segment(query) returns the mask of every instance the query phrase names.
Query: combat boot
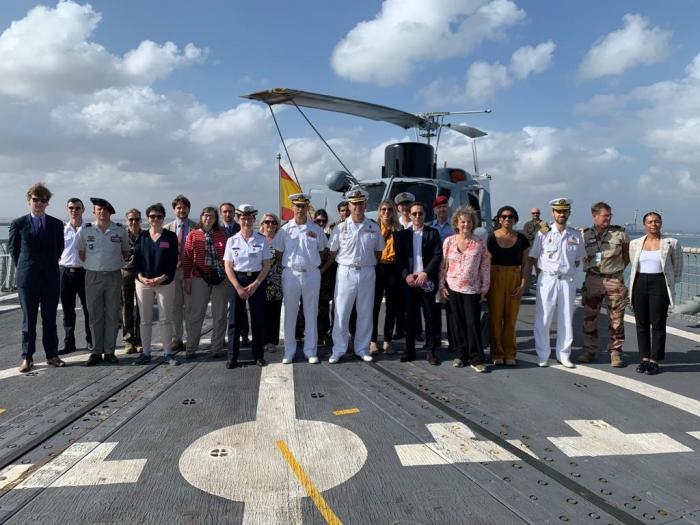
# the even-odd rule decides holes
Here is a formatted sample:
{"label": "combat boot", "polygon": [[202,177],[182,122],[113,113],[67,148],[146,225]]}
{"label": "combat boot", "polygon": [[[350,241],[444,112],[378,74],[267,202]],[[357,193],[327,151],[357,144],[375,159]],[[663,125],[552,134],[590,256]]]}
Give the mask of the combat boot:
{"label": "combat boot", "polygon": [[579,363],[588,363],[595,362],[596,360],[596,352],[594,351],[588,350],[584,350],[578,357],[578,359],[577,359]]}
{"label": "combat boot", "polygon": [[619,351],[612,351],[610,354],[611,367],[620,368],[624,367],[624,362],[622,357],[622,353]]}

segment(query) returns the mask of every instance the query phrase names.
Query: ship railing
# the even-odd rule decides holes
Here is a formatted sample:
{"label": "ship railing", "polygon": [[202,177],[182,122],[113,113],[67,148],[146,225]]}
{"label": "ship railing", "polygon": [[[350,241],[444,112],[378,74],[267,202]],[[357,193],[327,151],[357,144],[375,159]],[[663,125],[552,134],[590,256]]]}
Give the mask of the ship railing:
{"label": "ship railing", "polygon": [[[675,303],[680,306],[696,299],[700,300],[700,248],[683,248],[683,270],[681,278],[676,287],[676,292]],[[672,313],[672,316],[696,323],[700,326],[700,312],[693,314],[686,314]]]}
{"label": "ship railing", "polygon": [[4,292],[11,291],[16,287],[14,285],[15,281],[15,268],[10,255],[8,252],[7,240],[0,240],[0,291]]}

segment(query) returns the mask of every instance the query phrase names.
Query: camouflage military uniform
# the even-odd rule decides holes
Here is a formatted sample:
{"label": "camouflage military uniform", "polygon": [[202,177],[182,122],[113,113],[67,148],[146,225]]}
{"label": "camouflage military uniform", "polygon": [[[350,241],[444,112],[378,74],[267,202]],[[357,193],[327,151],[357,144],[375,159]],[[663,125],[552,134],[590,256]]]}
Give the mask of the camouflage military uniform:
{"label": "camouflage military uniform", "polygon": [[583,334],[584,332],[583,352],[578,360],[582,362],[590,362],[596,354],[598,347],[598,317],[603,299],[607,300],[609,323],[608,351],[618,360],[620,355],[613,352],[621,352],[624,342],[624,313],[628,300],[628,290],[624,283],[623,271],[629,263],[629,237],[623,227],[611,225],[600,235],[594,226],[585,229],[583,234],[586,253],[584,268],[586,275],[582,292],[582,301],[584,309]]}
{"label": "camouflage military uniform", "polygon": [[122,285],[121,306],[122,305],[121,317],[123,341],[125,345],[127,355],[141,350],[142,346],[140,334],[140,315],[136,301],[135,284],[135,277],[133,267],[134,245],[138,238],[138,235],[134,235],[127,229],[130,249],[128,257],[125,261],[121,269]]}
{"label": "camouflage military uniform", "polygon": [[526,237],[530,243],[531,246],[534,241],[535,237],[537,233],[540,229],[542,224],[541,220],[531,220],[526,222],[523,226],[522,232]]}

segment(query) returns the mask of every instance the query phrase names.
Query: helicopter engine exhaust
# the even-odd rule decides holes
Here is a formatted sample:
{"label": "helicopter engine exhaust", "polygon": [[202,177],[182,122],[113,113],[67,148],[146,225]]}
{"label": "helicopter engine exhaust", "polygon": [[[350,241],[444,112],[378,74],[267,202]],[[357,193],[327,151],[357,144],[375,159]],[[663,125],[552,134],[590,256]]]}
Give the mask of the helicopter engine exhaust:
{"label": "helicopter engine exhaust", "polygon": [[413,142],[403,142],[388,145],[385,149],[385,164],[382,168],[382,178],[389,178],[393,177],[402,178],[427,178],[432,179],[436,178],[436,170],[434,148],[428,144]]}

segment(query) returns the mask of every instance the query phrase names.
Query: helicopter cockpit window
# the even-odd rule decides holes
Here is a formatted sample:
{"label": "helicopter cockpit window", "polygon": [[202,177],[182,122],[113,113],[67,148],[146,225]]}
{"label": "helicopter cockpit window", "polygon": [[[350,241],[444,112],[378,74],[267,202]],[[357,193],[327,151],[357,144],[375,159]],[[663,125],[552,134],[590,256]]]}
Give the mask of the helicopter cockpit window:
{"label": "helicopter cockpit window", "polygon": [[413,194],[417,201],[423,202],[426,206],[425,210],[426,212],[426,222],[432,221],[434,217],[433,218],[432,204],[437,195],[437,187],[433,184],[421,182],[401,181],[394,181],[390,191],[390,195],[392,199],[398,194],[404,192],[409,192]]}
{"label": "helicopter cockpit window", "polygon": [[369,193],[369,195],[366,206],[366,210],[369,212],[376,211],[378,207],[384,196],[386,185],[383,181],[382,183],[367,184],[362,187]]}

